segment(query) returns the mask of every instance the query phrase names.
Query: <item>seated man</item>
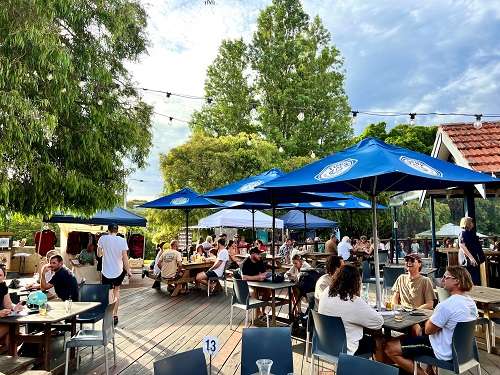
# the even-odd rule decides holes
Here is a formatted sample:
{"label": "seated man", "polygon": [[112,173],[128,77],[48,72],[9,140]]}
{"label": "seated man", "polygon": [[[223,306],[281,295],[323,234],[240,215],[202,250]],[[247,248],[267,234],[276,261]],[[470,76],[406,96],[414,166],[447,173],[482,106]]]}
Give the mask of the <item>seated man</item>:
{"label": "seated man", "polygon": [[[386,343],[385,352],[391,361],[395,363],[407,372],[412,373],[414,365],[412,358],[421,355],[425,355],[434,356],[441,360],[452,360],[452,349],[451,344],[454,330],[458,322],[466,322],[476,320],[478,316],[477,308],[475,302],[464,293],[472,289],[473,283],[470,275],[466,269],[460,266],[449,266],[442,278],[442,285],[449,292],[450,297],[437,305],[433,314],[429,320],[425,323],[425,334],[417,337],[412,337],[408,336],[401,339],[391,340]],[[419,375],[425,375],[426,373],[422,368],[417,369]]]}
{"label": "seated man", "polygon": [[[162,253],[158,261],[158,267],[161,271],[161,277],[168,280],[173,281],[178,279],[182,276],[183,272],[182,267],[182,254],[178,250],[178,241],[173,239],[170,243],[170,248]],[[169,284],[170,291],[174,290],[176,285]]]}
{"label": "seated man", "polygon": [[225,243],[224,239],[220,238],[217,243],[217,258],[215,262],[210,269],[205,272],[201,272],[196,275],[196,284],[202,284],[207,285],[207,287],[211,288],[211,292],[215,292],[217,290],[223,290],[220,284],[217,280],[213,285],[209,285],[208,278],[217,278],[222,277],[225,270],[225,266],[229,259],[229,252],[225,247]]}
{"label": "seated man", "polygon": [[[392,289],[394,293],[392,299],[393,305],[402,305],[406,307],[417,309],[433,309],[434,297],[435,297],[431,280],[427,277],[420,274],[422,267],[421,257],[417,254],[412,253],[406,256],[405,257],[406,268],[408,272],[407,274],[400,275],[397,279]],[[421,334],[421,327],[416,323],[412,328],[412,335],[417,336]]]}
{"label": "seated man", "polygon": [[63,258],[59,255],[53,255],[50,259],[50,267],[54,274],[47,283],[40,288],[43,290],[49,290],[53,287],[57,296],[57,297],[64,301],[71,299],[73,301],[78,301],[78,284],[76,279],[72,272],[68,268],[64,266]]}
{"label": "seated man", "polygon": [[[256,247],[252,247],[249,252],[251,254],[242,262],[241,269],[242,279],[248,281],[264,281],[266,278],[266,267],[264,262],[262,259],[260,250]],[[262,297],[263,300],[268,300],[270,295],[269,290],[261,288],[253,288],[254,292],[253,293],[255,298]],[[257,308],[257,318],[265,317],[265,308]]]}
{"label": "seated man", "polygon": [[279,249],[278,255],[284,258],[285,263],[289,264],[291,257],[290,259],[290,255],[293,249],[292,243],[292,239],[291,238],[287,238],[286,240]]}
{"label": "seated man", "polygon": [[364,335],[364,328],[374,330],[378,330],[382,327],[384,320],[381,314],[371,307],[360,297],[361,283],[361,276],[357,267],[351,264],[344,264],[337,271],[330,287],[325,289],[320,297],[318,311],[320,314],[340,317],[343,321],[346,333],[347,345],[347,353],[353,355],[360,355],[370,353],[375,353],[375,358],[382,358],[382,346],[380,341],[376,342],[372,336]]}

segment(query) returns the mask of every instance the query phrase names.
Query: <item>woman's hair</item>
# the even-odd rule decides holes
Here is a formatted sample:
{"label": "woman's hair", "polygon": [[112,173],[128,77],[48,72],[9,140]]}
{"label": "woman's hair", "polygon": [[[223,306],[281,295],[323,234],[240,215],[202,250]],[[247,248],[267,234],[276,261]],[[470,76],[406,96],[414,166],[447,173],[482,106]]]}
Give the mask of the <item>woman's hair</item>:
{"label": "woman's hair", "polygon": [[209,243],[212,243],[213,241],[213,240],[212,236],[209,235],[207,236],[205,241]]}
{"label": "woman's hair", "polygon": [[55,255],[57,255],[60,253],[56,250],[49,250],[46,254],[46,260],[47,258],[50,262],[51,257]]}
{"label": "woman's hair", "polygon": [[204,252],[204,248],[202,244],[198,244],[196,247],[196,251],[197,253],[199,248],[200,250],[201,248],[202,252]]}
{"label": "woman's hair", "polygon": [[462,291],[469,291],[472,289],[473,285],[472,279],[470,274],[467,270],[466,268],[459,266],[448,266],[447,268],[447,272],[457,280],[459,284],[459,289]]}
{"label": "woman's hair", "polygon": [[359,296],[360,292],[361,284],[361,279],[360,274],[358,268],[351,264],[343,264],[335,273],[332,282],[329,289],[329,296],[334,297],[338,295],[340,299],[345,301],[349,300],[353,300],[354,296]]}
{"label": "woman's hair", "polygon": [[343,258],[339,256],[335,255],[332,255],[327,258],[326,263],[326,271],[329,275],[333,275],[336,271],[341,265]]}
{"label": "woman's hair", "polygon": [[471,230],[474,226],[473,219],[470,217],[463,217],[460,221],[460,228],[468,230]]}
{"label": "woman's hair", "polygon": [[0,270],[3,271],[4,277],[8,276],[7,275],[6,266],[5,264],[0,264]]}
{"label": "woman's hair", "polygon": [[232,239],[228,241],[227,248],[229,249],[234,243],[234,239],[233,241]]}
{"label": "woman's hair", "polygon": [[367,239],[367,237],[363,235],[363,236],[360,237],[361,242],[362,241],[366,241]]}
{"label": "woman's hair", "polygon": [[260,245],[264,244],[262,243],[264,242],[260,239],[256,239],[258,240],[254,241]]}

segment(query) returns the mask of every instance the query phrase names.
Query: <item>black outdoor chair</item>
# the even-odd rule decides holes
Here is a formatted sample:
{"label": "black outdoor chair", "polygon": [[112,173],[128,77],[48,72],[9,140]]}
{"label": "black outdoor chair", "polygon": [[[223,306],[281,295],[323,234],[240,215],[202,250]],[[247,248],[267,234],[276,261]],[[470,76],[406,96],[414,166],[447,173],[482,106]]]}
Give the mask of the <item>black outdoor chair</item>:
{"label": "black outdoor chair", "polygon": [[271,370],[271,374],[286,374],[293,373],[293,365],[292,348],[291,331],[290,327],[274,327],[270,328],[249,328],[243,329],[242,337],[241,358],[241,375],[249,375],[258,373],[258,369],[256,363],[257,360],[267,358],[272,360],[273,364]]}
{"label": "black outdoor chair", "polygon": [[202,348],[198,348],[192,350],[180,353],[154,362],[154,375],[207,375],[207,366]]}

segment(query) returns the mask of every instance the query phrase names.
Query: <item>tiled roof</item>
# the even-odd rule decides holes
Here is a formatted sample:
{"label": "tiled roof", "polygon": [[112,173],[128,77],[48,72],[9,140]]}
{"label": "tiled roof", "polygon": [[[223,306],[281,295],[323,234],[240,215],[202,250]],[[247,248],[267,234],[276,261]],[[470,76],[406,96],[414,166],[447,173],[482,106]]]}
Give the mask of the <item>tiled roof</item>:
{"label": "tiled roof", "polygon": [[478,171],[491,173],[500,174],[500,122],[483,122],[481,129],[475,129],[472,123],[460,123],[440,125],[441,130],[446,133],[456,147],[467,161],[472,168]]}

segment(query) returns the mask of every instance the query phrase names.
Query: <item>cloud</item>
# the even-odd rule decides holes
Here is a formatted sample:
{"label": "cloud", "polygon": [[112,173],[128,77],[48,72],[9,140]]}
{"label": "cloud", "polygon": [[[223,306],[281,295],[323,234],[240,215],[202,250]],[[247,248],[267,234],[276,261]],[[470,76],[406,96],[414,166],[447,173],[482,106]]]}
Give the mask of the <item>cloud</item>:
{"label": "cloud", "polygon": [[[353,109],[408,112],[423,111],[498,113],[500,66],[500,2],[473,0],[428,0],[416,2],[380,0],[376,2],[365,2],[357,0],[304,0],[302,4],[311,17],[319,15],[345,60],[346,80],[346,91]],[[150,17],[148,30],[152,43],[149,54],[130,67],[134,76],[140,86],[202,96],[207,67],[212,62],[223,39],[240,37],[250,42],[259,12],[271,1],[257,0],[248,1],[216,0],[215,5],[204,5],[204,0],[166,1],[156,0],[146,8]],[[161,193],[162,187],[157,156],[184,142],[190,134],[186,124],[174,122],[170,124],[167,119],[155,117],[154,136],[154,147],[151,152],[148,168],[135,174],[159,182],[155,184],[131,183],[131,196],[142,194],[153,197]],[[157,112],[188,120],[193,111],[201,107],[203,101],[169,98],[154,94],[144,94],[145,101],[154,105]],[[385,120],[391,125],[408,121],[408,117],[380,118],[360,115],[354,131],[358,133],[369,123]],[[467,119],[455,118],[417,117],[417,124],[431,124]]]}

